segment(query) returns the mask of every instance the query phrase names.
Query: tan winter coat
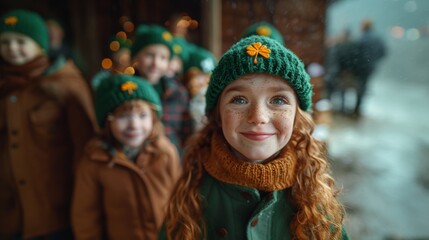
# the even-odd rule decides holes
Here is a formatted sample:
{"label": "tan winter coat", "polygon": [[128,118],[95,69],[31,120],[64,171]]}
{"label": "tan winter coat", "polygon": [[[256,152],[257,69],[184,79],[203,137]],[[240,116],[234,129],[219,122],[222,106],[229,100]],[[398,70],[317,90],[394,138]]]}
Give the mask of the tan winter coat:
{"label": "tan winter coat", "polygon": [[146,153],[139,153],[136,163],[128,159],[122,152],[118,152],[112,157],[100,146],[100,142],[95,140],[89,144],[87,153],[78,168],[72,209],[72,221],[73,231],[77,240],[83,239],[136,240],[147,240],[156,239],[165,215],[165,207],[175,184],[181,173],[181,168],[177,151],[173,144],[165,137],[160,137],[158,145],[167,149],[167,154],[158,154],[158,150],[153,147]]}
{"label": "tan winter coat", "polygon": [[73,180],[72,175],[75,160],[79,159],[85,145],[93,135],[96,124],[92,101],[89,88],[73,63],[68,61],[61,69],[43,78],[38,84],[32,84],[22,89],[16,90],[5,96],[0,96],[0,236],[20,232],[27,238],[41,235],[68,228],[70,224],[70,204]]}

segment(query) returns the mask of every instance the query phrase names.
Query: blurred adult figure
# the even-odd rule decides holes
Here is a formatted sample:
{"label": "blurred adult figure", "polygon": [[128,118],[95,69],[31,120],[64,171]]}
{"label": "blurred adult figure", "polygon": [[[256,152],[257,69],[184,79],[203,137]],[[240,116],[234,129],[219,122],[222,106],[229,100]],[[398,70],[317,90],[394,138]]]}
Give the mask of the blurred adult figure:
{"label": "blurred adult figure", "polygon": [[353,114],[356,116],[360,116],[361,112],[361,106],[363,99],[366,95],[368,82],[372,74],[378,65],[379,61],[386,55],[386,47],[384,42],[373,30],[373,23],[370,19],[366,19],[361,22],[361,38],[358,40],[360,56],[359,61],[357,65],[359,68],[357,72],[357,98],[356,103]]}
{"label": "blurred adult figure", "polygon": [[326,82],[327,98],[333,101],[333,95],[338,92],[340,96],[340,107],[339,111],[343,113],[348,113],[348,109],[346,109],[346,99],[346,94],[347,90],[352,89],[356,90],[357,81],[357,77],[359,74],[359,67],[361,56],[358,41],[352,41],[351,34],[349,29],[345,29],[338,38],[334,46],[328,50],[327,68],[328,70],[325,78]]}

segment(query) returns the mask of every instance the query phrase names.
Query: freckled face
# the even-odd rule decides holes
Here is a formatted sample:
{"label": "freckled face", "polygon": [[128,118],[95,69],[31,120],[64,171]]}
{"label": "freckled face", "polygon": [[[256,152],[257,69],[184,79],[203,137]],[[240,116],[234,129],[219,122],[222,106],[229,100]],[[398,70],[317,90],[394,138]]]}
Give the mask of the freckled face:
{"label": "freckled face", "polygon": [[282,149],[289,141],[292,134],[297,105],[297,99],[293,89],[289,86],[285,80],[279,77],[265,74],[252,74],[239,78],[227,86],[220,96],[219,105],[222,128],[224,136],[233,149],[236,155],[243,160],[254,163],[264,162],[272,157]]}

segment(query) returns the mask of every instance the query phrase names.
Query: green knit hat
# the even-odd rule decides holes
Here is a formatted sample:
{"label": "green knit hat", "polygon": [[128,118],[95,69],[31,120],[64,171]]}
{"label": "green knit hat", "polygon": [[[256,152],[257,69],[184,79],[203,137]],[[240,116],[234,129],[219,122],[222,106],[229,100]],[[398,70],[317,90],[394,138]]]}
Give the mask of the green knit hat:
{"label": "green knit hat", "polygon": [[190,43],[189,43],[182,37],[175,37],[174,36],[172,45],[173,43],[172,50],[173,48],[173,53],[175,56],[179,56],[185,64],[189,59],[190,55],[189,48]]}
{"label": "green knit hat", "polygon": [[219,62],[217,67],[213,71],[206,94],[206,113],[210,112],[215,106],[221,93],[227,85],[242,76],[253,73],[265,73],[281,77],[295,90],[299,101],[300,108],[307,112],[311,108],[312,88],[310,81],[310,77],[306,72],[303,64],[297,56],[277,41],[267,37],[254,35],[242,39],[231,47],[222,57]]}
{"label": "green knit hat", "polygon": [[185,72],[194,67],[205,73],[211,73],[216,66],[217,65],[217,61],[213,54],[208,50],[203,48],[196,45],[192,45],[189,47],[190,55],[189,60],[185,65]]}
{"label": "green knit hat", "polygon": [[268,23],[263,21],[264,22],[259,22],[252,25],[247,28],[244,33],[242,37],[244,38],[253,35],[266,36],[276,40],[283,45],[285,45],[283,36],[282,35],[278,30],[277,28],[272,25]]}
{"label": "green knit hat", "polygon": [[151,84],[146,80],[140,77],[128,75],[116,74],[118,75],[112,75],[102,80],[100,85],[95,92],[95,108],[97,120],[100,127],[103,128],[107,117],[109,113],[122,104],[127,101],[140,99],[150,103],[156,107],[156,111],[159,118],[162,116],[162,105],[159,96]]}
{"label": "green knit hat", "polygon": [[173,36],[168,30],[161,26],[157,25],[140,25],[136,31],[135,39],[131,48],[131,56],[134,57],[140,50],[149,45],[156,44],[162,44],[169,48],[171,57],[174,53],[173,48]]}
{"label": "green knit hat", "polygon": [[7,32],[14,32],[23,34],[31,38],[40,45],[42,49],[46,52],[49,50],[49,38],[48,29],[42,17],[37,13],[21,9],[17,9],[9,12],[5,14],[1,17],[0,29],[0,33]]}

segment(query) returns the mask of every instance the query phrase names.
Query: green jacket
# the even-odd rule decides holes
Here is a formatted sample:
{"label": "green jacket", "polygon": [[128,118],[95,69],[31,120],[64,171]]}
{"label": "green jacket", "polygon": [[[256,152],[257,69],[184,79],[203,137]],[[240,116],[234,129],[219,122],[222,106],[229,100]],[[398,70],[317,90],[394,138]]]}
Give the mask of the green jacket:
{"label": "green jacket", "polygon": [[293,217],[294,211],[290,205],[286,204],[286,191],[276,191],[262,196],[258,190],[253,188],[223,183],[215,179],[207,174],[202,183],[201,188],[201,193],[204,198],[203,209],[208,239],[225,239],[244,240],[269,239],[274,240],[278,239],[287,240],[291,239],[287,226]]}
{"label": "green jacket", "polygon": [[[285,190],[262,194],[256,189],[242,186],[223,183],[206,174],[202,182],[200,190],[204,200],[203,206],[203,210],[207,234],[207,240],[227,239],[236,240],[287,240],[291,239],[290,231],[288,227],[291,220],[294,214],[294,210],[291,205],[286,204],[286,192]],[[343,228],[343,240],[349,239]],[[166,239],[162,231],[159,239]]]}

